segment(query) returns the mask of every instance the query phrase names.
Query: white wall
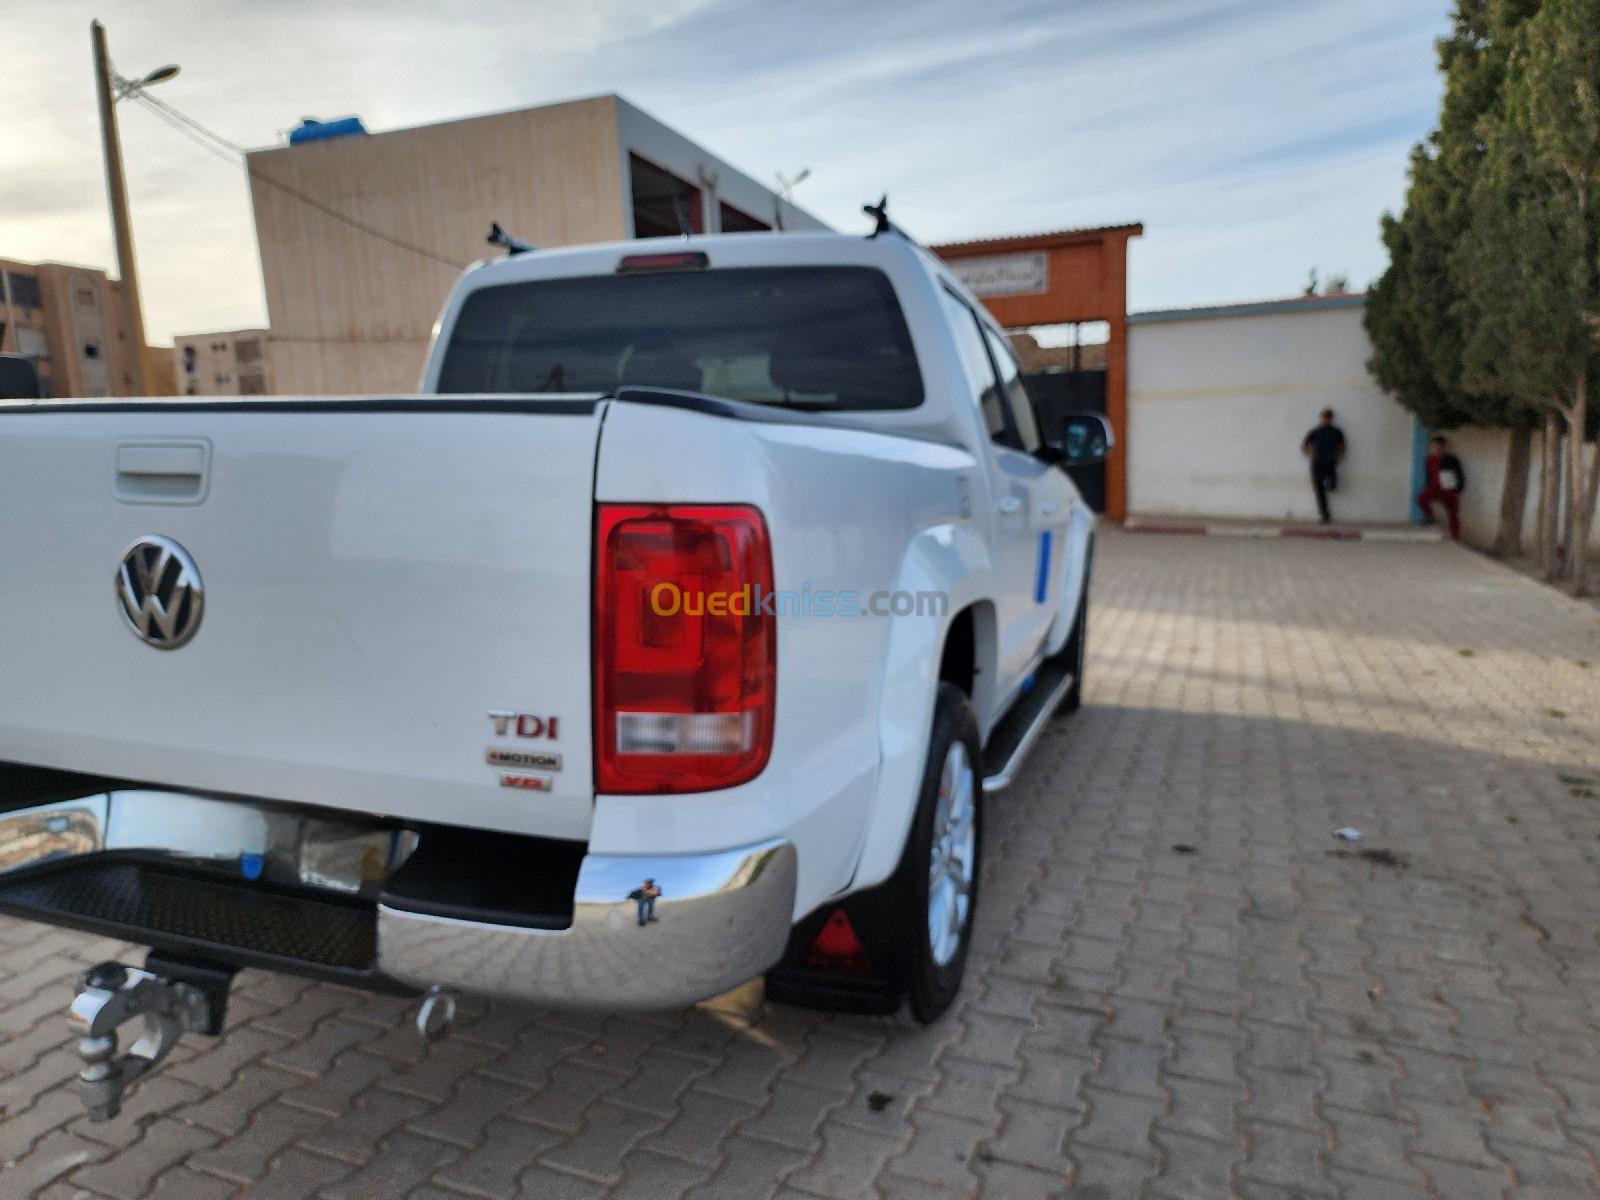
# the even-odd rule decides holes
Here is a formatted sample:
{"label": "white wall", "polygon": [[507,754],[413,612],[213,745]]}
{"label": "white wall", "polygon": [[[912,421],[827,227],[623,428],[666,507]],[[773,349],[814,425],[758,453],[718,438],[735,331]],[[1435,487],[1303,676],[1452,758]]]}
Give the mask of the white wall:
{"label": "white wall", "polygon": [[1322,408],[1332,407],[1349,443],[1332,509],[1336,522],[1404,522],[1410,518],[1414,418],[1374,385],[1364,366],[1370,351],[1361,323],[1361,297],[1339,297],[1176,313],[1134,314],[1129,325],[1128,506],[1130,513],[1312,520],[1317,516],[1307,465],[1298,448]]}
{"label": "white wall", "polygon": [[[1505,430],[1472,428],[1448,432],[1452,448],[1462,460],[1468,483],[1462,502],[1463,539],[1471,544],[1486,548],[1492,545],[1498,529],[1499,510],[1509,434]],[[1537,507],[1541,475],[1542,436],[1535,434],[1531,448],[1532,460],[1523,527],[1524,551],[1531,554],[1535,545]],[[1593,551],[1600,554],[1600,522],[1590,538]]]}

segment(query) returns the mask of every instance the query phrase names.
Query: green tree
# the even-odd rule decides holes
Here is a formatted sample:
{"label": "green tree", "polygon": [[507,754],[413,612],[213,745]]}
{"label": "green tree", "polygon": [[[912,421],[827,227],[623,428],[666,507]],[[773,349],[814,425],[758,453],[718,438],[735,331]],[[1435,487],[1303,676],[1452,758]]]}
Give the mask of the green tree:
{"label": "green tree", "polygon": [[1374,352],[1367,365],[1376,380],[1430,428],[1450,428],[1470,422],[1477,413],[1476,398],[1458,387],[1459,367],[1451,350],[1461,342],[1455,330],[1453,311],[1456,299],[1448,269],[1449,252],[1458,234],[1442,211],[1449,186],[1439,163],[1427,147],[1420,145],[1413,148],[1406,208],[1399,217],[1385,212],[1380,229],[1391,263],[1371,288],[1362,317]]}
{"label": "green tree", "polygon": [[1437,42],[1438,60],[1446,84],[1438,129],[1412,150],[1405,207],[1400,215],[1384,214],[1381,233],[1391,261],[1371,290],[1363,318],[1374,352],[1367,365],[1376,380],[1431,429],[1448,429],[1473,422],[1512,429],[1495,551],[1507,555],[1519,553],[1528,478],[1530,441],[1537,415],[1511,395],[1487,387],[1467,388],[1462,362],[1474,310],[1453,259],[1472,222],[1472,191],[1485,159],[1478,125],[1498,107],[1514,30],[1534,6],[1537,0],[1457,0],[1450,34]]}
{"label": "green tree", "polygon": [[1499,105],[1478,126],[1484,161],[1472,188],[1469,229],[1454,257],[1472,318],[1463,358],[1466,382],[1476,393],[1513,395],[1521,404],[1556,414],[1565,426],[1567,453],[1564,496],[1565,572],[1579,595],[1588,591],[1588,546],[1600,476],[1600,454],[1585,471],[1585,446],[1597,432],[1592,391],[1600,379],[1600,0],[1543,0],[1534,14],[1518,26]]}

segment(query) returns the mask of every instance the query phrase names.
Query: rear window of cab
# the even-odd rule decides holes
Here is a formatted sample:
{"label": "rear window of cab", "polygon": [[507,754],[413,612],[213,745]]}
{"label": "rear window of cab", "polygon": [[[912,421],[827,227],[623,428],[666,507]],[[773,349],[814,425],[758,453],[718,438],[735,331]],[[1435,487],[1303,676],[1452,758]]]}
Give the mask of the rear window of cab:
{"label": "rear window of cab", "polygon": [[905,409],[922,403],[923,385],[903,313],[888,277],[873,267],[819,266],[738,268],[572,277],[488,286],[471,293],[464,302],[447,342],[438,388],[439,393],[613,393],[624,385],[669,388],[758,403],[827,411]]}

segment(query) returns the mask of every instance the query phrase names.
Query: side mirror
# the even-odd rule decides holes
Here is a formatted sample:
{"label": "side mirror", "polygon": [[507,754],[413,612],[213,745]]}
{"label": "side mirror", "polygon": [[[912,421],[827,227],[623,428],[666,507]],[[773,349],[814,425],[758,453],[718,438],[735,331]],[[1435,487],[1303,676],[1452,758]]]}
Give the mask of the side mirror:
{"label": "side mirror", "polygon": [[1106,417],[1100,413],[1084,411],[1066,413],[1062,426],[1062,434],[1059,444],[1062,464],[1066,466],[1084,466],[1106,461],[1114,444],[1114,434]]}

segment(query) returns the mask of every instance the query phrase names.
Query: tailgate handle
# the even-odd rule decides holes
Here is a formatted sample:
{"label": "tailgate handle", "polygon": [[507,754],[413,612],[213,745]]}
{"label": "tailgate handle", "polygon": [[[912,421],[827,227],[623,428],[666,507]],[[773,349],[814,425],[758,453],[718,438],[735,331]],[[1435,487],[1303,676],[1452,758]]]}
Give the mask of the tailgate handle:
{"label": "tailgate handle", "polygon": [[208,480],[210,444],[202,439],[186,440],[156,440],[119,443],[116,456],[115,495],[125,503],[197,504],[205,498]]}

